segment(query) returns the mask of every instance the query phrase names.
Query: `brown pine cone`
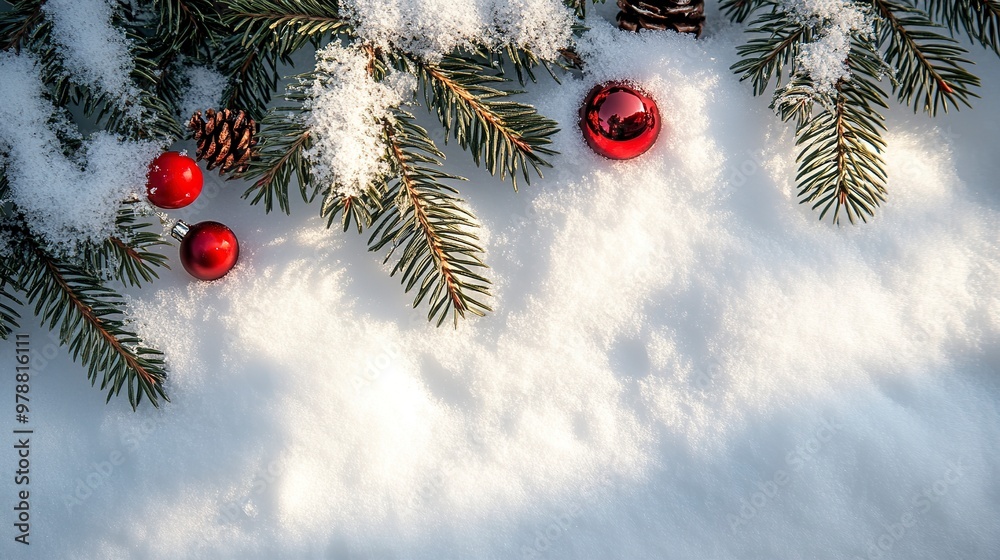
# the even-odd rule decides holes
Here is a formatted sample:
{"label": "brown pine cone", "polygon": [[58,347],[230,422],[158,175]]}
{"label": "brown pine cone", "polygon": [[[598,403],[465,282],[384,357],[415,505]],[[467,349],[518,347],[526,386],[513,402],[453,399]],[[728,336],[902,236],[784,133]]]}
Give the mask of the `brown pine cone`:
{"label": "brown pine cone", "polygon": [[208,171],[220,166],[220,174],[226,174],[234,170],[237,174],[247,171],[250,160],[256,157],[257,127],[255,122],[244,110],[232,111],[228,109],[221,111],[207,109],[204,121],[200,110],[191,117],[188,126],[197,142],[196,159],[208,161]]}
{"label": "brown pine cone", "polygon": [[632,31],[643,29],[660,30],[671,29],[683,33],[690,33],[700,37],[704,24],[704,0],[617,0],[617,4],[621,11],[617,15],[618,24],[621,29]]}

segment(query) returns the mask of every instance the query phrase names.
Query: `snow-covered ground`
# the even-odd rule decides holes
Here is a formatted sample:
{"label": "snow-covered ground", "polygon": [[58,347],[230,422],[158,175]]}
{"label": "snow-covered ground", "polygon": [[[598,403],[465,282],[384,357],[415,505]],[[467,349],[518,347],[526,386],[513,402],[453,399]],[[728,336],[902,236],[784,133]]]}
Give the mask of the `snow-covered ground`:
{"label": "snow-covered ground", "polygon": [[[597,19],[587,43],[588,72],[583,78],[532,85],[527,99],[561,124],[554,170],[518,193],[473,167],[470,155],[449,146],[448,168],[473,179],[461,191],[482,221],[496,288],[496,314],[452,328],[432,329],[356,233],[325,230],[314,206],[268,216],[239,198],[245,188],[209,174],[201,200],[173,217],[226,222],[241,237],[241,263],[226,279],[208,284],[188,278],[175,258],[159,282],[130,294],[141,332],[170,356],[169,405],[132,412],[124,398],[110,402],[26,314],[38,371],[32,376],[31,546],[13,543],[14,436],[4,436],[0,557],[52,559],[184,558],[463,559],[991,559],[1000,557],[1000,377],[1000,96],[1000,60],[975,50],[984,84],[975,109],[931,120],[899,106],[888,113],[889,200],[870,225],[837,228],[795,202],[792,134],[728,70],[741,37],[713,12],[707,36],[699,41],[670,34],[622,35]],[[633,78],[657,98],[665,126],[659,142],[640,159],[615,164],[590,153],[576,127],[578,103],[594,83],[613,78]],[[0,346],[0,365],[13,372],[13,345]],[[0,395],[14,395],[13,374],[0,376]],[[10,397],[1,425],[16,430]],[[610,3],[597,12],[605,20],[615,13]]]}

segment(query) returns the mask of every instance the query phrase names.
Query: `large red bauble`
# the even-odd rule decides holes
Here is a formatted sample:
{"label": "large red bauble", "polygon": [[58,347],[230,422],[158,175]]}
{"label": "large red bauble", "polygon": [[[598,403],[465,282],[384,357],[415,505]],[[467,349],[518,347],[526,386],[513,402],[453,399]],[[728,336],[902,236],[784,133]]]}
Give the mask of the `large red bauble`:
{"label": "large red bauble", "polygon": [[220,278],[228,273],[235,265],[239,256],[239,243],[233,231],[223,224],[212,221],[204,221],[191,226],[179,221],[172,231],[173,235],[181,240],[180,249],[180,259],[186,271],[197,279],[209,281]]}
{"label": "large red bauble", "polygon": [[195,160],[176,151],[169,151],[158,156],[150,165],[147,183],[147,195],[150,202],[160,208],[169,209],[182,208],[192,203],[201,193],[203,185],[203,175]]}
{"label": "large red bauble", "polygon": [[595,152],[610,159],[621,160],[634,158],[647,151],[655,143],[661,128],[661,119],[655,102],[645,94],[621,82],[610,82],[596,86],[590,91],[580,111],[581,119],[580,123],[585,140]]}

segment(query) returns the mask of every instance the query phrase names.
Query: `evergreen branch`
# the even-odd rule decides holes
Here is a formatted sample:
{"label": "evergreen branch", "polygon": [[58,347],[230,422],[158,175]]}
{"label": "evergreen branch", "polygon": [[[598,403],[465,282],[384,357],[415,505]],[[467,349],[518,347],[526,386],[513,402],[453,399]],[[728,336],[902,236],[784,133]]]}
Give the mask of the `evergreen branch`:
{"label": "evergreen branch", "polygon": [[6,340],[9,336],[14,328],[20,328],[17,320],[21,317],[14,306],[21,306],[22,302],[18,298],[15,292],[17,287],[13,284],[13,263],[8,263],[6,258],[0,259],[0,339]]}
{"label": "evergreen branch", "polygon": [[327,228],[332,227],[338,216],[341,216],[341,224],[343,231],[347,231],[353,222],[357,229],[359,234],[377,220],[383,210],[380,192],[375,188],[370,188],[358,195],[343,195],[338,193],[330,186],[325,193],[320,215],[327,219]]}
{"label": "evergreen branch", "polygon": [[251,198],[251,205],[263,201],[266,212],[271,212],[276,204],[286,214],[290,213],[288,190],[294,174],[298,182],[303,200],[309,202],[315,197],[317,189],[314,185],[312,195],[308,191],[308,187],[312,182],[308,163],[303,153],[312,146],[311,130],[291,115],[300,109],[293,107],[282,107],[270,111],[261,122],[259,150],[256,158],[252,158],[247,171],[237,177],[256,181],[244,192],[243,199]]}
{"label": "evergreen branch", "polygon": [[463,202],[453,195],[458,192],[442,181],[460,179],[437,170],[442,164],[443,154],[436,148],[424,129],[414,124],[410,114],[397,110],[394,122],[385,122],[385,136],[394,173],[398,177],[390,182],[383,196],[381,213],[369,240],[371,251],[378,251],[387,246],[391,246],[386,263],[400,247],[402,251],[390,275],[400,273],[406,292],[418,289],[412,306],[417,307],[425,298],[429,302],[428,321],[437,318],[438,327],[451,313],[455,324],[468,313],[481,316],[492,310],[477,297],[490,297],[490,281],[479,273],[486,267],[481,258],[483,250],[474,231],[479,227],[471,213],[462,207]]}
{"label": "evergreen branch", "polygon": [[923,12],[909,5],[891,0],[871,0],[880,19],[876,25],[876,33],[881,44],[888,44],[885,54],[886,62],[896,68],[896,85],[894,89],[900,102],[913,106],[914,111],[922,110],[933,116],[942,108],[946,113],[950,104],[958,109],[960,103],[969,106],[969,97],[979,97],[968,89],[980,85],[980,80],[963,66],[972,63],[962,57],[968,52],[958,45],[955,40],[929,30],[938,26]]}
{"label": "evergreen branch", "polygon": [[245,110],[255,120],[260,121],[266,112],[266,105],[270,102],[272,94],[278,87],[279,74],[277,68],[277,61],[272,53],[270,44],[253,47],[244,47],[240,35],[232,35],[224,41],[222,54],[218,64],[220,71],[230,79],[222,97],[222,106],[232,109]]}
{"label": "evergreen branch", "polygon": [[[21,302],[16,295],[17,287],[15,281],[15,263],[11,254],[5,252],[10,250],[10,239],[0,239],[5,245],[4,254],[0,255],[0,338],[7,339],[13,328],[19,328],[17,321],[20,316],[13,306],[20,306]],[[9,181],[6,174],[6,169],[5,165],[0,165],[0,217],[8,218],[11,205],[7,202],[9,195]],[[10,235],[9,231],[0,230],[0,234]]]}
{"label": "evergreen branch", "polygon": [[1000,56],[1000,0],[924,0],[927,11],[939,20],[944,22],[953,34],[961,29],[974,42],[978,42],[986,48],[991,48]]}
{"label": "evergreen branch", "polygon": [[581,19],[585,18],[586,14],[586,8],[588,3],[598,4],[599,3],[605,3],[605,0],[564,0],[564,4],[568,7],[574,10],[577,17]]}
{"label": "evergreen branch", "polygon": [[772,77],[776,77],[777,86],[781,87],[783,68],[793,63],[803,44],[811,41],[814,32],[801,22],[789,17],[787,13],[778,11],[761,14],[751,25],[747,33],[766,35],[751,39],[736,49],[741,60],[730,67],[734,72],[740,75],[740,81],[752,79],[754,95],[759,95],[765,91],[769,85]]}
{"label": "evergreen branch", "polygon": [[505,63],[509,62],[515,71],[518,81],[522,86],[526,84],[526,79],[532,82],[538,82],[533,69],[540,65],[544,65],[552,77],[559,81],[550,66],[540,59],[530,50],[516,47],[518,46],[510,44],[496,50],[483,47],[475,49],[475,61],[485,67],[496,69],[497,75],[501,77],[505,76]]}
{"label": "evergreen branch", "polygon": [[279,62],[293,67],[292,54],[310,42],[317,46],[325,38],[349,33],[351,28],[348,22],[339,16],[336,4],[317,0],[235,0],[229,3],[224,19],[233,31],[224,44],[225,54],[220,62],[220,68],[231,78],[224,95],[224,105],[231,108],[247,110],[254,119],[259,120],[263,117],[267,103],[278,86],[279,76],[277,67]]}
{"label": "evergreen branch", "polygon": [[811,102],[804,100],[814,94],[807,78],[799,78],[776,98],[775,106],[783,120],[798,119],[796,145],[803,146],[797,158],[799,165],[797,178],[801,203],[812,203],[812,209],[821,208],[820,220],[833,208],[832,222],[838,223],[841,209],[845,211],[850,222],[854,224],[859,217],[864,222],[885,199],[885,165],[881,155],[885,147],[881,134],[885,129],[884,120],[874,107],[886,107],[885,94],[868,76],[877,75],[882,64],[872,46],[854,42],[848,61],[854,72],[850,79],[840,79],[831,98],[822,100],[825,106],[819,114],[810,118]]}
{"label": "evergreen branch", "polygon": [[35,29],[45,19],[41,9],[46,0],[12,0],[7,2],[13,6],[11,11],[0,15],[0,51],[14,49],[16,54],[20,54],[22,47],[31,42],[31,37]]}
{"label": "evergreen branch", "polygon": [[208,53],[217,36],[223,29],[220,15],[214,0],[154,0],[160,15],[158,33],[164,40],[167,49],[191,55],[197,54],[201,51]]}
{"label": "evergreen branch", "polygon": [[516,191],[518,171],[530,184],[529,164],[541,178],[541,166],[552,166],[542,156],[556,153],[547,147],[551,142],[551,136],[558,132],[557,123],[539,115],[532,106],[500,99],[520,92],[496,89],[489,84],[509,81],[501,77],[485,74],[483,66],[470,59],[456,56],[447,56],[438,64],[411,59],[422,85],[428,107],[434,107],[440,121],[463,148],[470,151],[477,166],[484,165],[489,172],[504,179],[509,175]]}
{"label": "evergreen branch", "polygon": [[530,50],[511,43],[496,49],[481,47],[475,47],[472,51],[474,55],[472,59],[482,67],[496,69],[496,76],[506,77],[506,68],[508,64],[514,69],[518,82],[522,86],[526,85],[527,81],[538,82],[533,69],[539,66],[543,67],[551,78],[558,84],[562,84],[560,76],[552,67],[557,67],[563,70],[582,69],[583,62],[579,55],[569,48],[559,49],[557,57],[553,60],[543,59]]}
{"label": "evergreen branch", "polygon": [[138,221],[134,209],[126,206],[119,210],[116,222],[118,234],[109,238],[100,247],[89,247],[84,252],[83,259],[87,269],[99,278],[110,277],[115,278],[130,286],[141,286],[143,282],[149,282],[158,277],[154,267],[168,267],[167,257],[153,250],[158,247],[171,245],[155,232],[145,231],[149,224]]}
{"label": "evergreen branch", "polygon": [[[138,90],[138,94],[124,101],[107,92],[79,83],[64,65],[60,50],[52,39],[52,24],[40,15],[37,22],[30,26],[22,22],[20,29],[31,29],[18,37],[17,46],[31,49],[36,55],[40,64],[42,81],[48,86],[54,104],[61,107],[71,104],[82,104],[86,116],[93,117],[108,130],[133,139],[173,140],[181,135],[181,129],[173,115],[173,103],[157,94],[171,74],[157,64],[157,58],[170,55],[152,46],[133,14],[123,5],[114,15],[113,23],[125,29],[134,63],[130,78]],[[31,4],[37,6],[39,15],[44,0],[35,0]],[[141,115],[132,110],[137,105],[142,108]]]}
{"label": "evergreen branch", "polygon": [[[107,92],[99,91],[84,85],[76,85],[76,96],[82,101],[85,115],[96,116],[98,123],[104,123],[105,128],[129,138],[143,140],[153,139],[172,143],[183,135],[181,125],[174,116],[176,100],[159,94],[168,93],[176,95],[169,84],[172,72],[166,67],[170,61],[162,64],[156,59],[170,55],[164,52],[157,53],[150,40],[130,31],[129,36],[135,66],[131,73],[132,82],[139,90],[137,97],[123,103]],[[130,109],[138,104],[142,109],[141,117],[137,118]]]}
{"label": "evergreen branch", "polygon": [[723,0],[720,4],[721,11],[733,21],[742,23],[753,13],[766,5],[775,6],[775,2],[768,0]]}
{"label": "evergreen branch", "polygon": [[101,377],[101,390],[108,389],[107,401],[119,393],[127,384],[129,401],[134,410],[145,396],[155,407],[159,407],[159,399],[170,401],[163,389],[166,372],[161,352],[143,345],[141,339],[127,328],[121,317],[124,304],[122,296],[101,284],[100,280],[80,267],[58,261],[50,256],[31,239],[26,236],[21,253],[22,262],[17,284],[25,288],[27,302],[34,305],[34,314],[51,330],[58,328],[60,339],[66,344],[74,360],[79,360],[88,370],[88,378],[93,385]]}

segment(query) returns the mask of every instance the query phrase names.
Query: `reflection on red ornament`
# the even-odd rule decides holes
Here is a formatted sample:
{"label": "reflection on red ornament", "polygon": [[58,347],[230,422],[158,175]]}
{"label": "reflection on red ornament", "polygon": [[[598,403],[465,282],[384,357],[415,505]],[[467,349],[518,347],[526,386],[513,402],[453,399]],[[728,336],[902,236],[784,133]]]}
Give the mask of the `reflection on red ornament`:
{"label": "reflection on red ornament", "polygon": [[227,274],[235,265],[239,256],[239,243],[233,231],[223,224],[212,221],[201,222],[191,226],[179,220],[170,233],[180,241],[180,259],[186,271],[199,280],[215,280]]}
{"label": "reflection on red ornament", "polygon": [[203,175],[195,160],[176,151],[168,151],[157,157],[150,165],[147,180],[147,196],[150,202],[160,208],[167,209],[175,209],[184,207],[192,203],[200,195],[203,185]]}
{"label": "reflection on red ornament", "polygon": [[590,91],[580,111],[582,132],[585,140],[595,152],[610,159],[621,160],[634,158],[649,150],[655,142],[661,129],[661,122],[656,104],[648,95],[620,82],[610,82],[596,86]]}

